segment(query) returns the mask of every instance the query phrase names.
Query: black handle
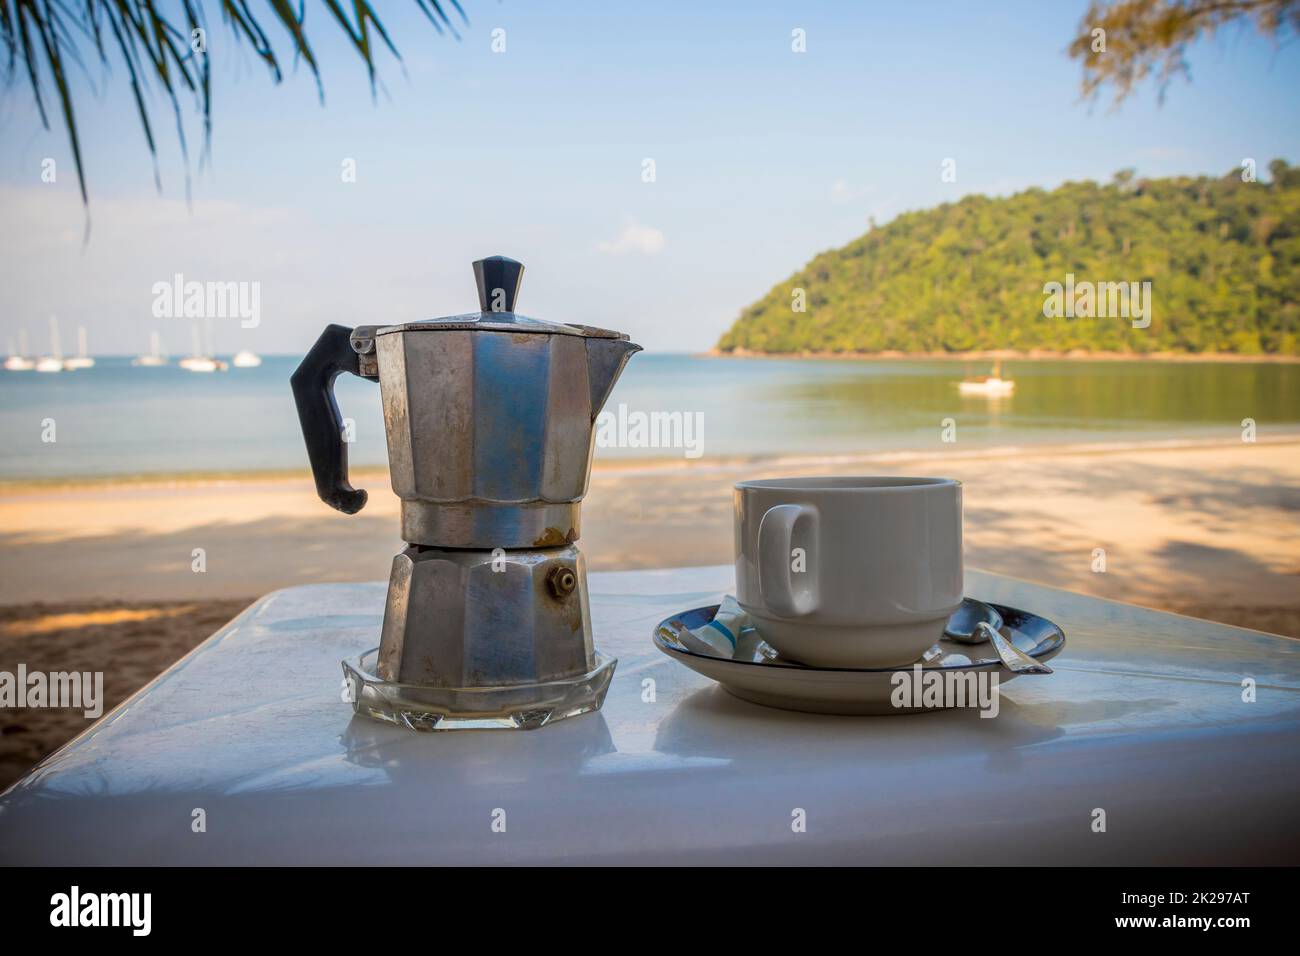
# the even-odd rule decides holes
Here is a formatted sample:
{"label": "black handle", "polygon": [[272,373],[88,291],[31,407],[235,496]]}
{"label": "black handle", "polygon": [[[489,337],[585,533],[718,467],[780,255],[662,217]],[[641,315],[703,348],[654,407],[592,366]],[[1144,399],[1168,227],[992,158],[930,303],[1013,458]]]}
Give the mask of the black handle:
{"label": "black handle", "polygon": [[352,347],[350,337],[353,330],[339,325],[328,325],[291,377],[291,383],[318,495],[325,503],[346,514],[357,513],[367,502],[367,491],[352,488],[348,476],[347,444],[342,439],[343,421],[333,393],[334,380],[344,371],[360,376],[359,357]]}

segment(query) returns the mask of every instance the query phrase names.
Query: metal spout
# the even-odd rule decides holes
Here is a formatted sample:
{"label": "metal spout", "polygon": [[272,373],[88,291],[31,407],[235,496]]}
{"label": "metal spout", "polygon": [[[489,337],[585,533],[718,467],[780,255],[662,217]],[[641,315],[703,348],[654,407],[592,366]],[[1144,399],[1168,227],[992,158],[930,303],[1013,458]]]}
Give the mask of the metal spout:
{"label": "metal spout", "polygon": [[592,337],[586,339],[591,412],[593,423],[601,411],[615,383],[631,356],[643,348],[625,339]]}

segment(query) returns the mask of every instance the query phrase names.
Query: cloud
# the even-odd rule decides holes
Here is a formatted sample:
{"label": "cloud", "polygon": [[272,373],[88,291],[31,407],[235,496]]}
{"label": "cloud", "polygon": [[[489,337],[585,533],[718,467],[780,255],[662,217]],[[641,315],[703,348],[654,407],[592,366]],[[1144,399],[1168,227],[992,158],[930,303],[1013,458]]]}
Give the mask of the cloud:
{"label": "cloud", "polygon": [[831,198],[833,202],[840,203],[853,202],[873,194],[876,190],[875,185],[866,185],[862,186],[850,185],[846,180],[841,178],[835,181],[831,189]]}
{"label": "cloud", "polygon": [[622,255],[636,253],[647,255],[655,255],[663,249],[666,240],[663,232],[655,228],[641,225],[633,221],[628,223],[615,239],[602,241],[597,244],[597,249],[601,252],[612,255]]}

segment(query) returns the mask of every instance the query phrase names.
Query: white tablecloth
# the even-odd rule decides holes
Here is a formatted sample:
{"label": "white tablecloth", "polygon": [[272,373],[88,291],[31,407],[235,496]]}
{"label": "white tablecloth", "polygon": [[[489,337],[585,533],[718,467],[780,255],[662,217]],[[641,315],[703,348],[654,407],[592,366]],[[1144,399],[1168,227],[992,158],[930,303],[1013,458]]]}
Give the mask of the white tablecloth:
{"label": "white tablecloth", "polygon": [[[298,587],[268,595],[0,797],[0,860],[6,863],[334,864],[525,863],[1227,863],[1300,862],[1300,642],[1125,606],[974,572],[968,574],[969,594],[1040,613],[1062,625],[1068,642],[1050,678],[1023,678],[1006,686],[996,720],[969,710],[889,717],[828,717],[769,709],[739,700],[653,649],[651,628],[670,613],[716,601],[732,584],[730,567],[592,574],[590,582],[597,645],[621,660],[603,710],[537,730],[418,734],[355,716],[342,698],[340,659],[377,644],[385,589],[381,583]],[[1256,701],[1242,701],[1245,677],[1256,681]],[[1096,810],[1105,811],[1105,832],[1095,832]]]}

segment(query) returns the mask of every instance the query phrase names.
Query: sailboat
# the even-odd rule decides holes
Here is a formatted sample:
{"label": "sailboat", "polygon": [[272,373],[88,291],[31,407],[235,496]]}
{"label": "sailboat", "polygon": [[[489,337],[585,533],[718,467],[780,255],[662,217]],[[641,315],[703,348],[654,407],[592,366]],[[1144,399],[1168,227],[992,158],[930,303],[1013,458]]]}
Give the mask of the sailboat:
{"label": "sailboat", "polygon": [[132,365],[140,367],[159,367],[167,365],[167,359],[161,353],[160,334],[154,330],[150,335],[150,353],[138,356],[132,360]]}
{"label": "sailboat", "polygon": [[1014,391],[1015,381],[1001,378],[1001,361],[997,358],[991,375],[978,377],[964,380],[958,383],[959,392],[964,395],[983,395],[987,397],[1001,397],[1010,395]]}
{"label": "sailboat", "polygon": [[59,339],[57,317],[51,316],[49,321],[52,349],[52,353],[37,360],[35,366],[36,372],[47,373],[62,372],[64,367]]}
{"label": "sailboat", "polygon": [[25,330],[20,330],[18,352],[14,351],[10,342],[9,354],[4,363],[4,369],[11,371],[29,371],[34,369],[35,363],[27,356],[28,348],[27,334]]}
{"label": "sailboat", "polygon": [[[192,328],[192,355],[179,361],[179,366],[187,371],[208,373],[218,371],[224,371],[228,367],[226,363],[211,356],[202,354],[198,327],[196,323]],[[209,341],[211,331],[209,325]]]}
{"label": "sailboat", "polygon": [[232,365],[237,368],[251,368],[261,366],[262,360],[259,356],[252,352],[247,350],[241,350],[234,355],[231,361]]}
{"label": "sailboat", "polygon": [[93,367],[95,363],[94,359],[87,354],[87,331],[85,326],[78,326],[78,355],[64,360],[64,370],[75,370]]}

